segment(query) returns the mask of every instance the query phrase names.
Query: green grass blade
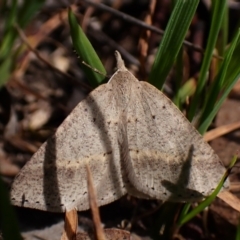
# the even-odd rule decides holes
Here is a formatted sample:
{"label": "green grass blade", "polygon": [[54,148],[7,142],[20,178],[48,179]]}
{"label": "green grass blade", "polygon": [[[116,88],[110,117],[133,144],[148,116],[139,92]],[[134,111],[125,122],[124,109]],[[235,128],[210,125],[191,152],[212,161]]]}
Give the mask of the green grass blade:
{"label": "green grass blade", "polygon": [[212,203],[215,198],[223,186],[223,185],[225,181],[229,175],[232,168],[236,162],[238,157],[239,156],[235,155],[232,160],[230,164],[230,165],[226,171],[217,187],[209,197],[208,197],[195,208],[192,211],[185,215],[182,214],[178,221],[178,227],[182,226],[184,224],[190,220]]}
{"label": "green grass blade", "polygon": [[183,79],[183,73],[184,65],[183,56],[183,52],[184,52],[182,47],[181,47],[177,56],[175,63],[176,74],[175,75],[175,94],[173,102],[174,102],[176,106],[180,109],[182,109],[181,106],[181,101],[179,97],[179,92],[181,88],[181,86]]}
{"label": "green grass blade", "polygon": [[176,2],[176,3],[173,11],[170,18],[165,32],[160,45],[153,65],[151,71],[149,78],[149,82],[158,88],[161,89],[171,68],[172,68],[173,64],[182,45],[183,41],[195,12],[199,2],[199,0],[180,0]]}
{"label": "green grass blade", "polygon": [[[80,57],[80,59],[92,67],[104,74],[106,74],[106,71],[101,61],[95,51],[90,42],[87,38],[80,26],[78,25],[77,20],[70,8],[69,11],[69,15],[68,13],[70,28],[73,45],[75,49]],[[86,75],[89,80],[92,87],[96,87],[100,84],[105,80],[105,76],[99,74],[94,71],[88,67],[84,65],[82,65],[82,67]]]}
{"label": "green grass blade", "polygon": [[[3,36],[1,40],[0,47],[0,65],[2,60],[4,60],[6,56],[8,56],[10,51],[11,51],[14,40],[16,36],[16,32],[13,26],[16,21],[17,15],[17,0],[13,0],[12,4],[10,5],[10,9],[9,14],[5,16],[5,21],[4,32]],[[3,10],[7,8],[6,4],[4,7],[3,5]]]}
{"label": "green grass blade", "polygon": [[[238,49],[236,46],[240,44],[240,32],[239,30],[231,45],[225,57],[218,74],[211,87],[207,97],[201,118],[200,125],[198,129],[201,134],[205,133],[207,129],[216,115],[220,108],[223,102],[226,98],[238,79],[240,72],[240,65],[231,71],[235,74],[228,75],[229,71],[228,69],[231,64],[235,62],[240,62],[240,57]],[[222,96],[218,99],[218,94],[222,91]]]}
{"label": "green grass blade", "polygon": [[10,76],[12,66],[13,62],[11,58],[9,57],[7,58],[5,58],[5,60],[1,62],[0,67],[0,77],[1,75],[0,82],[0,86],[4,85],[7,81]]}
{"label": "green grass blade", "polygon": [[17,223],[16,217],[13,209],[10,203],[7,191],[1,178],[1,175],[0,177],[0,223],[3,236],[5,240],[22,240]]}
{"label": "green grass blade", "polygon": [[[156,240],[159,239],[159,240],[166,239],[173,239],[171,238],[172,232],[172,228],[174,224],[175,220],[176,213],[178,213],[179,209],[182,204],[183,203],[178,203],[168,202],[168,201],[163,203],[156,217],[155,218],[154,224],[152,225],[151,234],[152,239]],[[160,230],[160,229],[164,229],[161,234],[162,235],[159,234]]]}
{"label": "green grass blade", "polygon": [[235,237],[236,240],[240,240],[240,218],[237,226],[236,239]]}
{"label": "green grass blade", "polygon": [[24,28],[30,21],[36,13],[42,6],[45,2],[45,0],[35,0],[33,1],[25,0],[19,12],[18,19],[18,25],[22,28]]}
{"label": "green grass blade", "polygon": [[182,108],[182,104],[186,102],[186,98],[193,95],[195,91],[196,88],[195,79],[189,79],[189,80],[185,82],[183,86],[177,91],[177,93],[174,98],[174,102],[178,107],[180,109]]}
{"label": "green grass blade", "polygon": [[218,39],[217,40],[216,46],[218,53],[218,55],[223,56],[226,48],[229,34],[228,28],[229,24],[229,10],[227,6],[224,11],[223,19],[220,30]]}
{"label": "green grass blade", "polygon": [[185,205],[184,203],[184,206],[179,216],[179,220],[183,219],[184,217],[185,216],[186,216],[189,211],[189,210],[191,206],[191,204],[190,203],[186,203]]}
{"label": "green grass blade", "polygon": [[[233,54],[231,62],[229,65],[226,76],[226,79],[233,79],[237,77],[239,73],[240,69],[239,59],[240,57],[240,43],[239,34],[240,30],[239,28],[234,37],[235,38],[233,39],[238,38],[238,42]],[[231,51],[231,48],[229,48],[226,54],[228,54],[229,51]],[[234,40],[233,41],[234,43]]]}
{"label": "green grass blade", "polygon": [[13,0],[8,6],[6,1],[3,6],[3,10],[5,9],[9,9],[9,13],[5,17],[5,21],[3,38],[1,39],[0,48],[0,73],[1,75],[0,86],[6,82],[11,73],[11,68],[14,64],[15,58],[12,56],[14,55],[13,50],[14,43],[18,36],[16,29],[14,27],[15,22],[22,28],[26,26],[30,21],[35,14],[38,9],[42,6],[45,0],[41,0],[31,1],[25,0],[22,5],[19,11],[18,0]]}
{"label": "green grass blade", "polygon": [[18,9],[17,2],[18,1],[14,0],[10,6],[10,11],[8,15],[7,16],[4,34],[4,36],[1,43],[0,50],[0,59],[4,59],[6,55],[7,56],[8,56],[10,51],[11,51],[12,47],[17,36],[17,32],[14,27],[15,22],[16,23],[22,28],[24,28],[30,21],[35,14],[38,9],[42,6],[45,1],[46,0],[39,0],[31,1],[25,0],[19,12]]}
{"label": "green grass blade", "polygon": [[[7,12],[8,13],[4,15],[5,19],[4,28],[4,33],[8,32],[15,22],[15,20],[17,17],[17,0],[13,0],[11,5],[10,6],[9,8],[5,2],[3,6],[2,5],[1,13],[3,13]],[[10,11],[8,11],[9,9],[10,7]]]}
{"label": "green grass blade", "polygon": [[206,83],[208,72],[210,65],[212,57],[212,54],[214,50],[218,36],[226,6],[226,0],[216,0],[214,5],[213,14],[208,40],[206,49],[205,54],[201,68],[199,77],[197,85],[196,91],[192,100],[190,106],[188,113],[188,118],[191,122],[192,121],[194,117],[199,105],[202,92],[204,87]]}

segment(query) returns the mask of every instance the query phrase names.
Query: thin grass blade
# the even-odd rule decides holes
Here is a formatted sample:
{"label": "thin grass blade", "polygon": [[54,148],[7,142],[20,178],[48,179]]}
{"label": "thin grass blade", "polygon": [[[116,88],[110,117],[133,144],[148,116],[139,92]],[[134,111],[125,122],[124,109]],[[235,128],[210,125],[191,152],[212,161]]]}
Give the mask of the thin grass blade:
{"label": "thin grass blade", "polygon": [[[8,14],[6,14],[6,20],[4,28],[3,38],[1,39],[0,46],[0,76],[1,74],[0,86],[2,86],[8,79],[11,73],[15,60],[13,48],[15,41],[18,36],[18,34],[14,26],[15,22],[20,26],[18,27],[24,28],[30,21],[45,1],[46,0],[42,0],[30,1],[25,0],[21,6],[19,11],[18,0],[13,0],[8,6],[6,1],[3,9],[9,8],[10,10]],[[5,13],[0,12],[3,14]]]}
{"label": "thin grass blade", "polygon": [[215,45],[218,37],[226,7],[226,0],[216,0],[218,1],[214,1],[213,7],[214,7],[213,11],[213,15],[208,40],[204,58],[203,61],[200,72],[199,79],[198,79],[196,91],[190,105],[190,107],[187,115],[189,120],[192,121],[198,109],[202,92],[206,83],[208,73]]}
{"label": "thin grass blade", "polygon": [[[12,0],[12,6],[11,4],[9,13],[6,17],[5,20],[4,33],[0,43],[0,65],[2,60],[3,62],[5,58],[8,55],[11,50],[14,39],[14,35],[16,34],[15,28],[14,30],[13,26],[16,21],[17,15],[17,0]],[[7,6],[6,4],[4,7],[3,5],[3,10],[8,7]],[[1,13],[4,14],[4,12]]]}
{"label": "thin grass blade", "polygon": [[[237,81],[240,75],[240,66],[235,66],[235,69],[231,68],[232,72],[229,71],[229,67],[237,61],[239,64],[240,60],[239,50],[240,46],[240,29],[228,50],[226,57],[225,55],[224,61],[214,82],[209,92],[202,115],[199,128],[198,129],[201,134],[204,134],[214,118],[219,110],[223,102],[226,98],[230,92]],[[218,100],[218,96],[221,91],[222,93],[221,97]]]}
{"label": "thin grass blade", "polygon": [[[69,21],[71,34],[73,45],[75,49],[81,60],[82,61],[83,61],[93,68],[94,68],[101,72],[101,73],[106,74],[106,71],[101,61],[95,51],[90,42],[79,25],[78,26],[77,20],[70,8],[69,11]],[[99,85],[105,80],[105,76],[99,74],[94,71],[88,67],[84,65],[82,65],[82,67],[86,75],[90,82],[91,86],[95,88]]]}
{"label": "thin grass blade", "polygon": [[19,12],[18,17],[18,25],[22,28],[24,28],[30,21],[34,16],[38,10],[42,7],[45,2],[45,0],[37,0],[31,1],[25,0]]}
{"label": "thin grass blade", "polygon": [[225,181],[229,175],[232,168],[235,164],[237,160],[238,156],[236,154],[231,161],[230,165],[223,176],[218,186],[217,187],[209,197],[208,197],[195,208],[192,211],[185,215],[182,214],[178,221],[178,227],[182,226],[184,224],[190,220],[212,203],[216,197],[219,192],[222,188]]}
{"label": "thin grass blade", "polygon": [[189,27],[199,2],[199,0],[180,0],[175,2],[176,3],[170,18],[165,32],[160,45],[153,65],[151,71],[149,78],[149,82],[155,86],[159,89],[162,89],[162,87],[170,70],[172,67],[180,49]]}

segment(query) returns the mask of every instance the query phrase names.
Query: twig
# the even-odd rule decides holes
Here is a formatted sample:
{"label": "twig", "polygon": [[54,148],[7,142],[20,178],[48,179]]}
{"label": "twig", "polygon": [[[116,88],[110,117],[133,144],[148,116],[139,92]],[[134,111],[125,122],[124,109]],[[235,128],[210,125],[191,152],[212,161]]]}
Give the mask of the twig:
{"label": "twig", "polygon": [[99,240],[103,240],[107,239],[105,237],[104,231],[101,225],[99,210],[97,205],[96,194],[94,189],[92,175],[90,169],[88,165],[86,165],[87,175],[88,191],[89,203],[92,213],[93,220],[95,228],[96,239]]}
{"label": "twig", "polygon": [[64,72],[63,72],[51,64],[42,57],[37,50],[32,47],[23,31],[18,27],[20,26],[15,25],[16,30],[18,31],[19,35],[22,40],[27,46],[30,50],[31,51],[37,56],[37,58],[47,65],[50,68],[67,78],[75,85],[81,86],[88,90],[93,90],[86,84],[78,82],[70,75]]}
{"label": "twig", "polygon": [[98,40],[101,41],[107,41],[111,47],[120,52],[122,56],[124,56],[125,61],[127,61],[137,66],[140,66],[139,61],[126,50],[121,46],[105,34],[101,31],[92,29],[91,25],[88,31],[88,32],[88,33],[93,36],[96,36],[97,32],[98,34]]}
{"label": "twig", "polygon": [[[107,11],[107,12],[111,13],[116,16],[123,19],[124,20],[132,23],[146,29],[150,30],[159,34],[162,35],[164,34],[164,31],[154,26],[149,25],[144,22],[137,19],[119,11],[105,5],[101,3],[96,3],[90,0],[80,0],[87,5],[90,5],[95,7],[101,10]],[[196,51],[203,53],[204,53],[204,49],[203,49],[199,46],[197,46],[188,41],[184,40],[183,43],[184,45],[193,49]],[[222,60],[223,59],[222,57],[215,54],[212,56]]]}
{"label": "twig", "polygon": [[63,233],[61,237],[61,240],[76,240],[78,224],[78,217],[76,209],[72,209],[71,211],[66,211],[65,214],[65,218],[64,229]]}
{"label": "twig", "polygon": [[224,125],[209,131],[208,132],[204,134],[204,140],[206,141],[210,141],[214,139],[229,133],[239,128],[240,128],[240,122],[238,121],[239,122],[235,122],[230,124]]}
{"label": "twig", "polygon": [[[151,31],[149,30],[143,30],[138,44],[140,55],[139,59],[140,59],[141,66],[140,70],[143,76],[145,77],[146,73],[145,65],[146,63],[146,58],[148,54],[149,45],[149,41],[151,36]],[[150,25],[152,24],[152,20],[156,6],[157,1],[156,0],[153,0],[149,1],[148,11],[143,21]]]}

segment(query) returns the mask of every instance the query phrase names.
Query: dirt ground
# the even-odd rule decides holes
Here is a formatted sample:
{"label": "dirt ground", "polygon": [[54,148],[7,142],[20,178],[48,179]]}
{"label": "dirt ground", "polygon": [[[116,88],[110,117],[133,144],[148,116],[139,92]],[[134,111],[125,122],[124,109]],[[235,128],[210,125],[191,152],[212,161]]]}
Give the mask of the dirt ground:
{"label": "dirt ground", "polygon": [[[38,42],[35,47],[41,57],[27,49],[19,58],[17,63],[18,67],[14,71],[9,81],[0,91],[0,129],[1,133],[0,144],[0,172],[5,183],[9,188],[14,177],[46,139],[52,134],[71,111],[89,92],[91,88],[81,69],[78,58],[73,51],[67,18],[67,1],[47,1],[25,31],[26,36],[34,43]],[[143,29],[136,25],[105,11],[87,8],[81,0],[76,11],[86,33],[104,65],[109,75],[113,74],[115,66],[114,51],[119,50],[125,60],[127,67],[141,80],[146,80],[156,52],[161,36],[153,32],[148,43],[149,52],[146,62],[146,73],[141,72],[139,61],[139,40]],[[156,201],[141,200],[126,196],[119,200],[100,208],[101,219],[105,228],[124,226],[130,230],[134,239],[150,239],[150,233],[158,218],[160,202]],[[235,239],[236,229],[240,216],[239,212],[220,199],[216,199],[211,207],[182,227],[176,235],[174,239]],[[59,214],[24,208],[15,207],[21,231],[26,239],[60,239],[63,226],[64,214]],[[195,44],[205,47],[209,25],[210,13],[207,5],[208,1],[201,1],[190,28],[187,39]],[[213,124],[214,128],[240,121],[240,88],[238,83],[223,105]],[[211,145],[223,162],[227,166],[233,155],[239,151],[240,130],[238,129],[211,141]],[[138,19],[143,20],[148,7],[149,1],[114,1],[113,7]],[[157,3],[153,16],[153,25],[161,29],[165,28],[170,15],[170,1],[162,0]],[[190,48],[184,48],[189,60],[185,67],[186,71],[186,77],[197,76],[203,54],[196,52]],[[93,223],[90,211],[78,212],[79,224],[79,231],[87,231],[92,228]],[[238,21],[240,8],[229,4],[230,14],[230,35],[232,34]],[[237,163],[232,172],[230,178],[235,185],[234,195],[239,197],[238,184],[240,176],[239,163]],[[174,69],[166,82],[165,93],[171,98],[174,93]],[[64,14],[60,22],[58,17],[59,11]]]}

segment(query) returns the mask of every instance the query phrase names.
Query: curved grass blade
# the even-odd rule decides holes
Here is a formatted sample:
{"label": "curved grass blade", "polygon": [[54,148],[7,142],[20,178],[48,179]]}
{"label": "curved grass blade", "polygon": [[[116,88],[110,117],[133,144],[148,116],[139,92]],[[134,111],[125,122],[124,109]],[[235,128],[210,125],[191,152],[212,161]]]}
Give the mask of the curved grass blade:
{"label": "curved grass blade", "polygon": [[187,115],[189,120],[192,121],[194,117],[199,105],[202,92],[204,87],[206,83],[208,72],[210,65],[213,52],[219,33],[220,28],[222,23],[223,16],[225,12],[226,6],[226,0],[216,0],[218,1],[214,1],[213,7],[214,7],[213,11],[213,15],[210,30],[206,49],[205,54],[201,68],[199,77],[197,85],[196,91],[190,105],[190,107]]}
{"label": "curved grass blade", "polygon": [[6,15],[6,22],[4,28],[5,28],[4,32],[4,36],[1,43],[0,50],[0,59],[1,59],[8,55],[12,48],[12,46],[18,34],[13,24],[17,22],[20,27],[23,28],[27,25],[35,14],[38,9],[44,4],[45,0],[41,0],[29,1],[25,0],[19,11],[17,1],[18,0],[14,0],[10,6],[10,11],[8,15]]}
{"label": "curved grass blade", "polygon": [[[232,89],[239,77],[240,73],[240,65],[236,66],[235,69],[231,68],[232,72],[229,71],[229,67],[236,62],[240,63],[239,47],[240,49],[240,30],[239,30],[232,43],[230,48],[229,48],[223,63],[218,74],[211,87],[205,102],[205,106],[203,110],[199,128],[198,129],[201,134],[205,133],[205,132],[209,126],[219,110],[223,102],[226,98]],[[222,93],[221,97],[217,100],[218,96],[221,91]]]}
{"label": "curved grass blade", "polygon": [[[240,49],[240,36],[239,38],[240,31],[240,27],[237,32],[236,30],[236,33],[232,42],[234,43],[234,39],[237,38],[238,38],[238,41],[234,51],[232,57],[231,63],[229,64],[226,76],[226,79],[233,79],[237,77],[240,71],[240,63],[239,65],[240,59],[240,53],[239,55]],[[227,51],[226,55],[229,51],[231,51],[231,46]]]}
{"label": "curved grass blade", "polygon": [[174,223],[175,223],[176,215],[179,211],[182,205],[182,203],[167,202],[164,202],[161,206],[160,210],[155,220],[151,230],[151,235],[152,239],[160,240],[171,239],[172,239],[172,237],[173,231],[172,231]]}
{"label": "curved grass blade", "polygon": [[18,17],[18,25],[22,28],[24,28],[30,21],[36,13],[42,6],[45,2],[45,0],[37,0],[31,1],[25,0],[19,12]]}
{"label": "curved grass blade", "polygon": [[229,9],[227,6],[224,11],[223,19],[220,30],[218,39],[217,40],[216,46],[217,50],[219,56],[223,56],[228,42],[229,30]]}
{"label": "curved grass blade", "polygon": [[[38,9],[42,6],[45,0],[29,1],[25,0],[19,10],[18,1],[14,0],[8,5],[6,0],[3,4],[3,8],[1,10],[1,14],[3,14],[5,18],[3,36],[0,43],[0,77],[1,75],[0,86],[4,85],[11,74],[12,69],[14,68],[16,56],[14,56],[15,49],[13,48],[16,38],[17,40],[18,34],[13,24],[17,23],[23,29],[30,21],[35,14]],[[3,11],[7,12],[6,9],[9,9],[9,11],[6,15]]]}
{"label": "curved grass blade", "polygon": [[195,12],[199,2],[199,0],[177,0],[170,18],[159,48],[153,65],[151,71],[149,78],[149,82],[155,86],[159,89],[161,89],[171,68],[172,68],[173,64],[182,45],[183,41]]}
{"label": "curved grass blade", "polygon": [[[185,215],[183,214],[179,215],[181,216],[178,221],[178,227],[182,226],[184,224],[190,220],[212,203],[215,198],[223,186],[223,185],[225,181],[229,175],[232,168],[236,162],[238,157],[239,156],[235,155],[232,160],[230,164],[230,165],[226,171],[217,187],[209,197],[208,197],[195,208],[192,211]],[[186,214],[186,211],[185,212]]]}
{"label": "curved grass blade", "polygon": [[176,74],[175,75],[175,94],[173,102],[174,102],[176,106],[180,109],[182,109],[181,101],[179,97],[179,92],[181,88],[181,85],[183,80],[184,72],[183,74],[184,69],[184,65],[183,56],[184,52],[183,47],[181,47],[178,54],[176,58],[175,65]]}
{"label": "curved grass blade", "polygon": [[[69,14],[68,15],[70,27],[71,34],[73,45],[77,53],[82,61],[83,61],[92,67],[104,74],[106,74],[106,71],[103,65],[95,51],[90,42],[87,38],[80,26],[78,25],[77,20],[70,8],[69,10]],[[82,67],[86,75],[90,82],[91,86],[95,88],[99,85],[105,80],[105,76],[99,74],[94,71],[88,67],[84,65],[82,65]]]}
{"label": "curved grass blade", "polygon": [[[16,32],[13,26],[16,21],[17,15],[17,0],[13,0],[10,9],[8,16],[6,16],[5,21],[4,32],[3,36],[1,40],[0,47],[0,64],[2,63],[11,50],[12,46],[13,43],[16,36]],[[2,9],[7,8],[6,4]]]}
{"label": "curved grass blade", "polygon": [[179,216],[179,221],[185,217],[188,213],[191,206],[191,204],[189,203],[185,203],[183,208]]}

